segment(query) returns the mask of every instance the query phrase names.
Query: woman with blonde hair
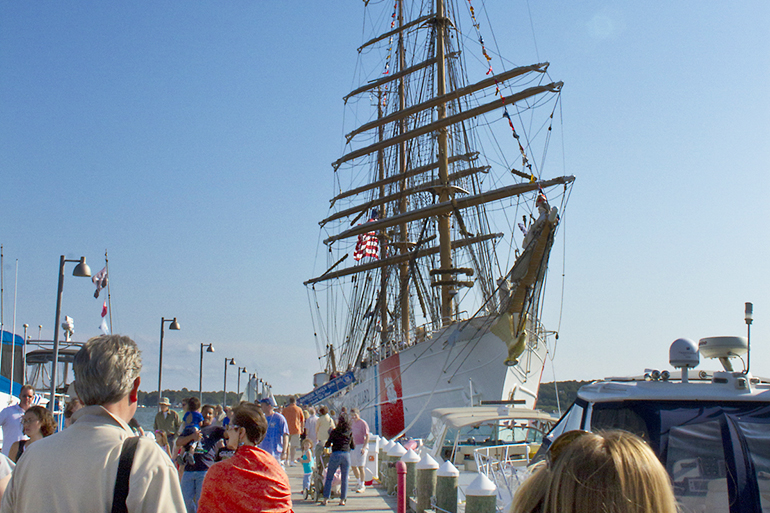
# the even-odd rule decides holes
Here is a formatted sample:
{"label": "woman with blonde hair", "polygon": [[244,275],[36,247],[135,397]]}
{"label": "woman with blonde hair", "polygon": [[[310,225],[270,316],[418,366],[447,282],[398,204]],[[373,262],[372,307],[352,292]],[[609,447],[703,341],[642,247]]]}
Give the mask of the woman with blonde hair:
{"label": "woman with blonde hair", "polygon": [[596,433],[577,431],[565,433],[555,440],[549,450],[548,464],[536,470],[517,492],[512,505],[512,513],[585,513],[599,511],[609,513],[676,513],[678,510],[668,474],[650,447],[640,437],[624,431],[614,430]]}

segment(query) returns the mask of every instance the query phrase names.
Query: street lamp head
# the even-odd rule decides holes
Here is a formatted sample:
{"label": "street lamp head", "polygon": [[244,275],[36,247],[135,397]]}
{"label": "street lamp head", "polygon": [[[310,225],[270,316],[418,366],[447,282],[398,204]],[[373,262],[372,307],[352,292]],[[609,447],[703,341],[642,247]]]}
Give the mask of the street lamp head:
{"label": "street lamp head", "polygon": [[181,329],[179,323],[178,323],[176,318],[173,318],[173,320],[169,327],[170,330],[179,330]]}
{"label": "street lamp head", "polygon": [[233,366],[235,365],[235,361],[234,358],[230,358],[229,365],[233,365]]}
{"label": "street lamp head", "polygon": [[208,345],[207,352],[212,353],[214,352],[214,349],[212,344],[211,343]]}
{"label": "street lamp head", "polygon": [[25,329],[29,328],[29,325],[25,323],[23,326]]}
{"label": "street lamp head", "polygon": [[91,277],[91,271],[89,267],[86,263],[85,257],[84,256],[80,258],[80,262],[76,266],[73,271],[73,276],[84,277]]}
{"label": "street lamp head", "polygon": [[247,371],[245,367],[243,369],[242,367],[241,373],[247,373]]}

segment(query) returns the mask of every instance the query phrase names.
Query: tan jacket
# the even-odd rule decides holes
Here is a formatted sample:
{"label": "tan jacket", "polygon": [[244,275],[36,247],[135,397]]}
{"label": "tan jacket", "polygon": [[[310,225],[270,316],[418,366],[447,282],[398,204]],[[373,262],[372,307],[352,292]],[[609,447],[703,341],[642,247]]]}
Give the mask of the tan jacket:
{"label": "tan jacket", "polygon": [[[124,439],[134,435],[128,425],[100,406],[88,406],[73,414],[74,423],[67,429],[36,442],[27,448],[18,463],[3,498],[0,513],[22,512],[27,513],[51,512],[60,513],[93,512],[110,513],[119,457]],[[129,482],[129,494],[126,502],[129,512],[186,512],[177,472],[168,456],[150,437],[141,437],[138,443]]]}
{"label": "tan jacket", "polygon": [[176,411],[169,409],[165,416],[162,412],[158,412],[154,420],[154,430],[160,430],[164,432],[168,435],[176,435],[182,423]]}

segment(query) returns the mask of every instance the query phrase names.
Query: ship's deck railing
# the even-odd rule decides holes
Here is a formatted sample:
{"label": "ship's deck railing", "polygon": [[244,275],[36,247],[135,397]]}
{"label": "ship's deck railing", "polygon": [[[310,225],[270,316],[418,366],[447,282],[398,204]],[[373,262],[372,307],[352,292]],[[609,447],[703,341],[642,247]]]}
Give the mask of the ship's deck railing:
{"label": "ship's deck railing", "polygon": [[[409,330],[408,342],[394,336],[388,340],[386,348],[379,346],[369,351],[365,360],[366,364],[374,364],[391,356],[407,348],[432,338],[432,334],[442,328],[440,322],[428,322]],[[529,335],[529,344],[533,347],[537,347],[541,344],[545,344],[548,336],[556,333],[546,330],[542,323],[537,322],[536,326],[526,328]],[[457,314],[456,320],[461,321],[470,319],[468,311],[462,311]]]}
{"label": "ship's deck railing", "polygon": [[[387,347],[383,348],[379,347],[369,352],[369,356],[366,359],[367,363],[374,364],[407,348],[432,338],[432,333],[438,330],[442,327],[440,322],[428,322],[412,328],[409,332],[408,342],[394,335],[387,342]],[[470,314],[466,311],[457,312],[456,319],[458,321],[468,320]]]}

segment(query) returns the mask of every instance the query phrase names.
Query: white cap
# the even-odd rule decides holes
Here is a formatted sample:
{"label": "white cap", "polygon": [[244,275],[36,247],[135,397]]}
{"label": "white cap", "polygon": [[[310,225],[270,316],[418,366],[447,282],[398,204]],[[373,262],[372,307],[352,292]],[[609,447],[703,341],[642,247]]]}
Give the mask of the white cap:
{"label": "white cap", "polygon": [[394,442],[392,447],[388,449],[386,455],[391,457],[395,457],[399,458],[403,456],[407,451],[400,443]]}
{"label": "white cap", "polygon": [[447,460],[438,468],[437,476],[442,477],[459,477],[459,471],[451,462]]}
{"label": "white cap", "polygon": [[491,496],[496,495],[497,488],[493,482],[485,475],[479,472],[477,476],[466,489],[465,494],[467,496]]}
{"label": "white cap", "polygon": [[433,459],[427,451],[423,453],[423,454],[419,462],[416,466],[416,470],[438,469],[439,465],[434,458]]}
{"label": "white cap", "polygon": [[400,460],[405,463],[416,463],[420,461],[421,461],[421,459],[414,450],[410,449],[406,451],[406,452],[401,458]]}

